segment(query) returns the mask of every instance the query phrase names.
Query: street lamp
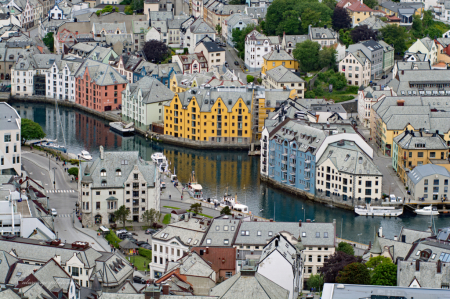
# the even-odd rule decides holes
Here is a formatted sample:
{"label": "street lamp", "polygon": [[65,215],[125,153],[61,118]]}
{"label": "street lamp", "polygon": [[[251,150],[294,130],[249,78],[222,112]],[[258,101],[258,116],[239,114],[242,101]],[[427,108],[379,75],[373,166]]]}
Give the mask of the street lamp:
{"label": "street lamp", "polygon": [[54,173],[54,179],[53,177],[54,180],[53,181],[54,189],[56,189],[56,183],[55,170],[58,168],[56,167],[51,168],[53,169]]}

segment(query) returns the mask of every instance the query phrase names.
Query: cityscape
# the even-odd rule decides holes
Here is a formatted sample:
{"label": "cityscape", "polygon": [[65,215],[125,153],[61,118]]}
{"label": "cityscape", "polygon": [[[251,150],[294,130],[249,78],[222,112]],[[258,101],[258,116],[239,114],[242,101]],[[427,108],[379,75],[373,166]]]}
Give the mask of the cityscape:
{"label": "cityscape", "polygon": [[450,4],[445,1],[321,0],[145,0],[141,1],[35,0],[11,0],[0,4],[0,131],[0,257],[0,299],[84,299],[271,298],[302,299],[450,298],[450,205],[448,195],[450,172],[450,51]]}

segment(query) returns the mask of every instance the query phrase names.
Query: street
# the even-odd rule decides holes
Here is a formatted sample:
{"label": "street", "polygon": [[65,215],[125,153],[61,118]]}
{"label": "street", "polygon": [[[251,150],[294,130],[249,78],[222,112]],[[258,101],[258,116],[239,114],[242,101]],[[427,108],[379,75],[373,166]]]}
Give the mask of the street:
{"label": "street", "polygon": [[[229,66],[228,68],[233,71],[234,70],[236,75],[240,78],[242,82],[246,84],[247,82],[247,75],[251,75],[256,77],[260,75],[260,73],[258,72],[244,72],[243,70],[245,66],[244,61],[238,57],[237,53],[228,43],[225,49],[226,50],[225,54],[226,62],[228,62]],[[239,65],[235,65],[233,62],[238,61]]]}

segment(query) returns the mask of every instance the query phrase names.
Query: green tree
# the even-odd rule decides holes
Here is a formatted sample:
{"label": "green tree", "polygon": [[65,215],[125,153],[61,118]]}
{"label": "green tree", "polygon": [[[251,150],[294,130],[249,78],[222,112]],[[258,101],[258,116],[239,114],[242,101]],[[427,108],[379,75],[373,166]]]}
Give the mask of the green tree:
{"label": "green tree", "polygon": [[386,43],[394,46],[395,52],[398,53],[402,54],[406,49],[406,42],[409,38],[409,36],[406,30],[403,26],[393,25],[388,25],[380,29],[380,30]]}
{"label": "green tree", "polygon": [[133,13],[133,9],[131,5],[129,5],[125,7],[124,12],[124,13],[128,15],[132,15]]}
{"label": "green tree", "polygon": [[55,51],[54,50],[54,33],[52,32],[50,32],[46,34],[46,35],[43,39],[43,41],[45,45],[50,51],[51,52]]}
{"label": "green tree", "polygon": [[316,95],[315,95],[314,91],[310,90],[307,90],[305,93],[305,98],[310,99],[315,98]]}
{"label": "green tree", "polygon": [[68,174],[73,176],[77,178],[78,177],[79,169],[76,167],[72,167],[68,169]]}
{"label": "green tree", "polygon": [[235,49],[238,51],[238,56],[242,59],[246,58],[245,57],[245,39],[247,35],[255,29],[257,28],[255,24],[250,24],[241,30],[237,28],[234,28],[232,32],[232,40],[234,44]]}
{"label": "green tree", "polygon": [[318,60],[319,58],[319,64],[321,69],[325,67],[334,67],[336,64],[336,58],[337,52],[332,46],[328,47],[324,46],[322,50],[319,51],[319,55]]}
{"label": "green tree", "polygon": [[337,247],[336,251],[341,251],[349,255],[354,255],[354,250],[353,246],[348,243],[344,242],[340,242]]}
{"label": "green tree", "polygon": [[220,35],[222,31],[222,26],[221,28],[220,24],[217,24],[215,28],[215,29],[219,35]]}
{"label": "green tree", "polygon": [[243,5],[245,4],[245,0],[232,0],[228,2],[228,4],[233,5]]}
{"label": "green tree", "polygon": [[123,223],[123,228],[125,228],[125,226],[127,219],[130,214],[130,209],[128,209],[123,205],[119,207],[119,209],[114,212],[115,219],[120,222]]}
{"label": "green tree", "polygon": [[[326,25],[331,27],[332,22],[333,10],[326,5],[313,0],[307,1],[301,1],[297,2],[296,8],[300,13],[301,18],[304,30],[303,34],[308,34],[308,24],[312,24],[312,27],[322,27]],[[305,14],[306,10],[312,11],[319,14],[319,17],[316,19],[311,19],[311,15]]]}
{"label": "green tree", "polygon": [[374,9],[374,7],[378,5],[378,1],[376,0],[364,0],[364,4],[368,6],[369,8]]}
{"label": "green tree", "polygon": [[320,68],[319,61],[319,55],[320,45],[316,42],[311,41],[309,40],[304,41],[304,42],[296,44],[296,48],[293,51],[293,55],[295,59],[299,61],[300,67],[303,71],[308,72],[316,70]]}
{"label": "green tree", "polygon": [[226,206],[220,211],[220,215],[230,215],[232,214],[230,208],[227,206]]}
{"label": "green tree", "polygon": [[202,208],[201,203],[195,203],[191,205],[189,210],[194,213],[197,214],[201,214],[202,212]]}
{"label": "green tree", "polygon": [[153,209],[147,210],[142,214],[142,218],[147,224],[149,226],[155,222],[160,220],[161,216],[161,213],[158,211],[152,208]]}
{"label": "green tree", "polygon": [[37,123],[32,121],[32,120],[24,118],[22,118],[21,121],[21,139],[23,143],[24,143],[29,140],[34,140],[34,139],[38,140],[44,138],[46,135],[43,130],[41,126]]}
{"label": "green tree", "polygon": [[372,257],[364,264],[370,269],[374,269],[379,265],[383,263],[392,263],[391,259],[388,258],[383,256],[378,256],[376,257]]}
{"label": "green tree", "polygon": [[336,278],[336,283],[349,284],[360,284],[365,285],[370,284],[371,279],[369,270],[367,268],[364,264],[358,262],[354,262],[346,266],[341,270]]}
{"label": "green tree", "polygon": [[352,44],[354,44],[354,40],[353,42],[351,35],[352,30],[348,30],[340,29],[339,32],[339,37],[340,39],[346,46],[347,47]]}
{"label": "green tree", "polygon": [[371,280],[371,284],[374,285],[395,286],[397,285],[397,265],[393,264],[392,262],[388,263],[383,262],[375,267]]}
{"label": "green tree", "polygon": [[267,11],[264,25],[265,33],[269,35],[275,35],[279,25],[283,22],[283,18],[284,12],[295,10],[296,4],[296,0],[274,0],[271,5],[267,9]]}
{"label": "green tree", "polygon": [[424,34],[425,36],[429,36],[432,39],[441,37],[443,33],[438,27],[433,24],[433,25],[429,27],[424,30]]}
{"label": "green tree", "polygon": [[423,27],[426,28],[430,27],[434,22],[434,20],[432,12],[429,10],[425,11],[423,13],[422,23],[423,21]]}
{"label": "green tree", "polygon": [[336,6],[337,2],[336,0],[324,0],[321,2],[331,9],[334,10]]}
{"label": "green tree", "polygon": [[315,274],[317,275],[311,275],[307,282],[308,288],[309,289],[314,288],[319,291],[323,289],[324,281],[323,276],[319,274]]}
{"label": "green tree", "polygon": [[421,37],[423,33],[423,26],[421,18],[417,15],[413,15],[412,31],[413,35],[417,38]]}
{"label": "green tree", "polygon": [[287,35],[297,35],[301,33],[301,24],[300,17],[298,11],[294,10],[288,10],[283,13],[283,21],[279,23],[278,28],[277,26],[276,34],[281,36],[284,32]]}
{"label": "green tree", "polygon": [[309,8],[306,8],[301,15],[302,23],[301,25],[303,29],[303,32],[308,32],[308,28],[310,24],[313,27],[317,27],[320,22],[321,14],[319,11],[315,11]]}
{"label": "green tree", "polygon": [[254,76],[250,75],[248,75],[246,76],[247,82],[247,83],[251,83],[254,82]]}

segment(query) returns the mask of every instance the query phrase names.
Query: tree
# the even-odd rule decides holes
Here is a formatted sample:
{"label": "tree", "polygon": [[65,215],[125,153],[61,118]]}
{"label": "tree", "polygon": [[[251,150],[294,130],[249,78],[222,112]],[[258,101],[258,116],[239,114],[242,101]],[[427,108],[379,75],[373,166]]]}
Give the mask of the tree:
{"label": "tree", "polygon": [[364,0],[364,4],[368,6],[369,8],[374,9],[374,7],[378,5],[378,1],[376,0]]}
{"label": "tree", "polygon": [[79,169],[76,167],[72,167],[68,169],[68,174],[73,176],[77,178],[78,177]]}
{"label": "tree", "polygon": [[283,21],[279,23],[276,32],[277,35],[283,35],[284,32],[287,35],[297,35],[301,33],[301,25],[300,16],[297,10],[289,10],[284,12],[283,13]]}
{"label": "tree", "polygon": [[147,60],[151,62],[158,63],[162,61],[168,57],[170,53],[170,49],[169,48],[165,43],[157,40],[149,40],[151,41],[147,41],[144,45],[143,51]]}
{"label": "tree", "polygon": [[421,37],[423,34],[423,26],[421,18],[417,15],[413,15],[412,31],[413,35],[417,38]]}
{"label": "tree", "polygon": [[50,32],[46,34],[46,35],[43,39],[43,41],[45,45],[50,51],[51,52],[55,51],[54,50],[54,33],[52,32]]}
{"label": "tree", "polygon": [[202,212],[202,208],[201,203],[195,203],[190,206],[190,211],[196,214],[201,214]]}
{"label": "tree", "polygon": [[318,27],[320,22],[321,15],[319,11],[315,11],[309,8],[306,8],[301,15],[302,24],[301,25],[303,29],[303,32],[307,33],[309,25],[313,27]]}
{"label": "tree", "polygon": [[423,12],[423,16],[422,20],[423,24],[423,27],[426,28],[430,27],[434,22],[433,13],[432,14],[431,10],[427,10]]}
{"label": "tree", "polygon": [[352,44],[354,44],[354,43],[351,37],[351,31],[353,30],[348,30],[340,29],[339,32],[339,37],[340,39],[344,44],[347,47]]}
{"label": "tree", "polygon": [[396,265],[391,262],[389,263],[383,262],[375,267],[371,280],[371,284],[374,285],[395,286],[397,285],[397,265]]}
{"label": "tree", "polygon": [[347,80],[344,73],[338,72],[337,72],[333,74],[328,81],[328,83],[333,85],[333,88],[337,90],[341,90],[345,87],[347,86]]}
{"label": "tree", "polygon": [[232,32],[232,41],[234,44],[235,49],[238,51],[238,56],[242,59],[246,58],[245,57],[245,39],[247,35],[255,29],[257,28],[255,24],[248,24],[246,27],[241,30],[238,28],[234,28]]}
{"label": "tree", "polygon": [[220,215],[232,215],[230,208],[227,206],[226,206],[220,211]]}
{"label": "tree", "polygon": [[264,27],[266,34],[271,35],[275,35],[279,25],[283,22],[283,18],[284,12],[295,10],[296,4],[296,0],[274,0],[271,5],[267,9]]}
{"label": "tree", "polygon": [[[302,24],[304,29],[303,34],[308,34],[308,27],[309,23],[313,27],[318,27],[331,26],[332,22],[333,9],[331,9],[326,5],[315,0],[309,0],[301,1],[297,2],[296,8],[300,13]],[[311,15],[308,14],[309,11],[313,11],[314,13],[318,13],[318,17],[315,19],[311,18]]]}
{"label": "tree", "polygon": [[409,37],[407,32],[405,28],[403,26],[393,25],[388,25],[379,30],[382,33],[384,40],[387,44],[393,45],[396,53],[402,54],[406,49],[406,41],[407,41]]}
{"label": "tree", "polygon": [[351,32],[351,37],[354,43],[358,43],[360,41],[371,40],[369,39],[377,40],[377,32],[371,29],[366,25],[362,25],[354,28]]}
{"label": "tree", "polygon": [[307,282],[308,288],[309,289],[314,288],[319,291],[323,289],[324,282],[323,277],[319,274],[315,274],[317,275],[311,275]]}
{"label": "tree", "polygon": [[215,28],[218,34],[220,35],[222,31],[222,26],[221,28],[220,24],[217,24]]}
{"label": "tree", "polygon": [[354,262],[345,266],[339,273],[336,279],[336,283],[349,284],[360,284],[365,285],[370,284],[370,272],[364,264],[358,262]]}
{"label": "tree", "polygon": [[337,2],[336,0],[324,0],[321,2],[330,8],[330,9],[334,10],[336,6]]}
{"label": "tree", "polygon": [[327,259],[324,263],[323,267],[321,267],[320,271],[326,283],[336,283],[336,278],[338,274],[343,268],[349,264],[360,261],[360,259],[352,255],[349,255],[341,251],[337,251]]}
{"label": "tree", "polygon": [[348,243],[344,242],[340,242],[337,247],[336,251],[340,251],[345,253],[349,255],[354,255],[354,251],[353,246]]}
{"label": "tree", "polygon": [[383,256],[378,256],[376,257],[372,257],[364,264],[370,269],[374,269],[379,265],[383,263],[392,263],[391,259],[388,258]]}
{"label": "tree", "polygon": [[351,28],[352,24],[352,20],[346,9],[340,7],[336,7],[334,10],[332,18],[332,27],[337,31],[341,29],[346,29]]}
{"label": "tree", "polygon": [[118,221],[123,223],[123,228],[125,228],[125,224],[129,215],[130,215],[130,209],[128,209],[123,205],[119,207],[119,209],[114,212],[115,219],[119,220]]}
{"label": "tree", "polygon": [[321,69],[328,66],[334,67],[336,64],[336,59],[337,51],[331,46],[324,46],[322,50],[319,51],[319,55],[318,60],[319,58],[319,64]]}
{"label": "tree", "polygon": [[32,121],[32,120],[24,118],[22,118],[21,121],[21,134],[22,142],[24,143],[29,140],[35,140],[33,139],[39,140],[45,137],[46,135],[43,130],[41,126],[37,123]]}
{"label": "tree", "polygon": [[254,76],[250,75],[247,75],[246,80],[247,78],[247,83],[251,83],[254,82]]}
{"label": "tree", "polygon": [[133,9],[131,5],[129,5],[125,7],[124,12],[126,15],[132,15],[133,13]]}
{"label": "tree", "polygon": [[230,5],[243,5],[245,4],[245,0],[232,0],[227,3]]}
{"label": "tree", "polygon": [[161,216],[161,213],[158,211],[152,208],[153,209],[147,210],[142,214],[142,218],[149,226],[155,222],[160,220]]}
{"label": "tree", "polygon": [[296,48],[293,51],[293,55],[295,59],[299,61],[300,67],[303,71],[308,72],[319,69],[319,55],[320,45],[316,42],[311,41],[309,40],[304,41],[304,42],[296,44]]}

